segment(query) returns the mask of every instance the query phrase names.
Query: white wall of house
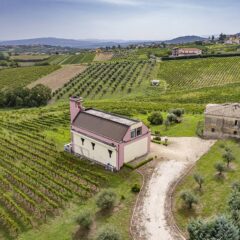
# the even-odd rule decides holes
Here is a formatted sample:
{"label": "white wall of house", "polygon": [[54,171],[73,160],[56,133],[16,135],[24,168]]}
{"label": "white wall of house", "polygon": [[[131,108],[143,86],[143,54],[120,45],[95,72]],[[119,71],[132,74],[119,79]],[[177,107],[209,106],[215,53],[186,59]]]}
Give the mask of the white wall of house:
{"label": "white wall of house", "polygon": [[[100,163],[105,165],[110,164],[116,168],[117,168],[117,153],[116,148],[113,147],[107,144],[105,144],[101,142],[86,136],[87,135],[80,134],[73,131],[72,132],[72,143],[74,144],[73,148],[75,153],[82,155],[88,158],[96,161]],[[109,150],[113,151],[112,152],[111,158],[108,150]],[[92,144],[92,143],[95,143],[94,150]],[[81,138],[85,139],[83,144]]]}
{"label": "white wall of house", "polygon": [[144,155],[147,154],[148,150],[148,136],[146,137],[141,139],[137,141],[133,142],[129,144],[124,147],[124,162],[127,163],[135,159],[136,158]]}

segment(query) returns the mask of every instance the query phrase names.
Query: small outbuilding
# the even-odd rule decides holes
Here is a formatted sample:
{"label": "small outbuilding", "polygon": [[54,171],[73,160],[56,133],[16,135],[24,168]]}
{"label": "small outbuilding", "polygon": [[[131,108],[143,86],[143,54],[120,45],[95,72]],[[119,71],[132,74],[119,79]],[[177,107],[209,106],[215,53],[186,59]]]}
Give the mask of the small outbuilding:
{"label": "small outbuilding", "polygon": [[205,118],[204,135],[207,138],[226,138],[230,137],[233,138],[240,138],[240,103],[228,103],[226,104],[208,104],[206,107],[204,114],[205,114]]}
{"label": "small outbuilding", "polygon": [[160,82],[160,80],[152,80],[151,83],[152,86],[159,86]]}

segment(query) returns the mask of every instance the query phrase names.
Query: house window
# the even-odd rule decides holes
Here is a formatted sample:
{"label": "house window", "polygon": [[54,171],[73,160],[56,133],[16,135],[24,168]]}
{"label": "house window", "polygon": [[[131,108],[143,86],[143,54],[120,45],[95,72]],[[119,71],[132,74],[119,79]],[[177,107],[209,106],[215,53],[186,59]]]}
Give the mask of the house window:
{"label": "house window", "polygon": [[237,135],[237,131],[234,131],[234,135]]}
{"label": "house window", "polygon": [[215,128],[212,128],[211,131],[214,132],[215,132]]}
{"label": "house window", "polygon": [[82,144],[83,146],[84,144],[85,139],[83,138],[81,138]]}
{"label": "house window", "polygon": [[92,143],[92,148],[94,151],[95,146],[95,143],[92,142],[91,145]]}
{"label": "house window", "polygon": [[112,150],[108,150],[109,156],[111,159],[112,155]]}
{"label": "house window", "polygon": [[131,138],[135,138],[136,137],[136,133],[135,129],[131,131]]}
{"label": "house window", "polygon": [[137,136],[143,135],[142,134],[142,127],[138,127],[140,128],[137,128]]}
{"label": "house window", "polygon": [[238,120],[235,120],[235,126],[239,125],[238,124]]}

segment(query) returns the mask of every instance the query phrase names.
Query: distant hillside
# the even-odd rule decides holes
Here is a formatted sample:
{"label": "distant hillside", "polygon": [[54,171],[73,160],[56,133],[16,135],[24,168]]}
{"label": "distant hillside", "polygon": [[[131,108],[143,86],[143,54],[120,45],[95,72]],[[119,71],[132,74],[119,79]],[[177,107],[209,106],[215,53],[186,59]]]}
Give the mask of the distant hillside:
{"label": "distant hillside", "polygon": [[0,46],[7,45],[15,45],[13,46],[22,45],[43,45],[56,46],[65,47],[80,48],[84,49],[91,48],[96,48],[101,47],[112,46],[120,44],[123,46],[128,45],[132,43],[138,43],[138,41],[123,41],[119,40],[114,41],[108,40],[76,40],[72,39],[52,38],[36,38],[32,39],[12,40],[6,41],[2,41],[0,42]]}
{"label": "distant hillside", "polygon": [[[87,49],[116,46],[119,45],[124,46],[122,47],[127,46],[131,44],[148,44],[154,43],[152,42],[159,43],[163,41],[154,41],[148,40],[144,41],[138,40],[133,41],[111,40],[97,40],[93,39],[87,40],[76,40],[72,39],[54,38],[35,38],[33,39],[12,40],[6,41],[0,41],[0,46],[4,46],[8,45],[15,46],[23,45],[25,46],[46,45],[50,46],[67,47],[76,48]],[[184,36],[186,37],[181,37],[171,40],[164,41],[167,43],[172,44],[184,43],[188,43],[196,41],[204,40],[206,39],[198,36]]]}
{"label": "distant hillside", "polygon": [[176,44],[189,43],[197,41],[203,41],[207,39],[208,38],[204,38],[199,36],[181,36],[183,37],[179,37],[171,40],[166,41],[166,43],[171,44]]}

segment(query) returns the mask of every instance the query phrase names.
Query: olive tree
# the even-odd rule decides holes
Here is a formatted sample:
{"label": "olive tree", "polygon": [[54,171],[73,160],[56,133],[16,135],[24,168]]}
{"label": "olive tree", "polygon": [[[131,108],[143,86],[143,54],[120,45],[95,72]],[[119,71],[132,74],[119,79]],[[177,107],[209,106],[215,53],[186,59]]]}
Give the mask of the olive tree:
{"label": "olive tree", "polygon": [[108,225],[110,226],[106,226],[100,229],[97,235],[97,236],[96,240],[121,240],[122,238],[120,234],[117,230],[117,229],[112,226]]}
{"label": "olive tree", "polygon": [[98,196],[97,195],[96,204],[101,210],[106,210],[111,208],[113,207],[116,200],[116,195],[113,191],[109,190],[105,190],[101,192],[100,192]]}
{"label": "olive tree", "polygon": [[192,209],[193,204],[197,204],[198,203],[198,199],[197,198],[194,194],[189,191],[185,191],[183,192],[182,192],[180,196],[181,196],[181,198],[188,207],[190,209]]}
{"label": "olive tree", "polygon": [[204,179],[203,176],[199,175],[201,174],[196,173],[195,175],[194,173],[194,177],[193,175],[194,179],[199,186],[200,191],[202,188],[202,184],[204,183]]}

